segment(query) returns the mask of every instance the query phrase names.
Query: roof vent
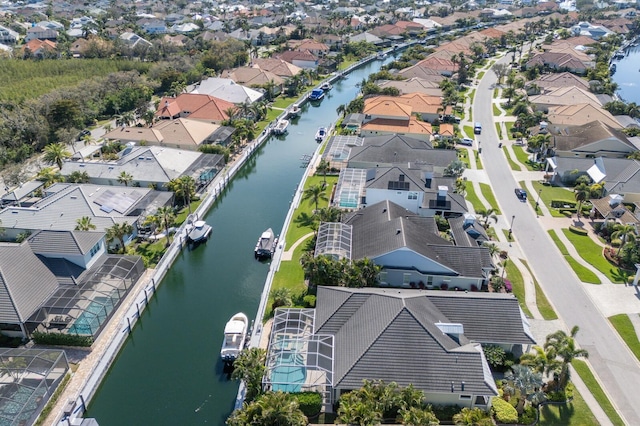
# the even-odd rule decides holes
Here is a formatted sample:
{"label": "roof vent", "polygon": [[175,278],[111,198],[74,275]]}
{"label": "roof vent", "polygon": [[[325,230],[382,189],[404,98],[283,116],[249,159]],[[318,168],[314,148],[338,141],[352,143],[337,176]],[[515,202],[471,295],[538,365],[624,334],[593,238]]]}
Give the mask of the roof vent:
{"label": "roof vent", "polygon": [[396,230],[396,235],[400,234],[401,233],[401,229],[399,228],[397,229]]}

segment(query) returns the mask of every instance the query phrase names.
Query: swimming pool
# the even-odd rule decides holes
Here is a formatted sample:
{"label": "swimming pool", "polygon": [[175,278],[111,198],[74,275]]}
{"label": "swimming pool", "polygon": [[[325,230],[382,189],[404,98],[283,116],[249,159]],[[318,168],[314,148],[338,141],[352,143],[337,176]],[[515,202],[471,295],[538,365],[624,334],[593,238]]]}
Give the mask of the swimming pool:
{"label": "swimming pool", "polygon": [[301,354],[293,352],[284,352],[280,354],[278,365],[271,370],[272,391],[295,392],[300,392],[306,379],[306,369],[303,356]]}
{"label": "swimming pool", "polygon": [[111,299],[107,297],[97,297],[89,304],[85,311],[81,313],[69,329],[70,334],[92,335],[98,330],[100,326],[106,319],[113,309],[113,303]]}

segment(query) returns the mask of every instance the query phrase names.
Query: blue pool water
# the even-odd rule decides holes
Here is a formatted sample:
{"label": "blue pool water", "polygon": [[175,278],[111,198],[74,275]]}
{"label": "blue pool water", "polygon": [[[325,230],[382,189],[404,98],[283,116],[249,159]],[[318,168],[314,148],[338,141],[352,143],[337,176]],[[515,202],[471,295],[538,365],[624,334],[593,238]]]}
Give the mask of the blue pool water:
{"label": "blue pool water", "polygon": [[306,370],[303,357],[299,354],[293,353],[283,353],[281,356],[279,365],[271,370],[272,391],[295,392],[300,392],[305,381],[306,377]]}
{"label": "blue pool water", "polygon": [[91,302],[86,309],[86,310],[81,313],[69,330],[69,334],[93,335],[104,321],[109,314],[113,309],[113,303],[111,299],[106,297],[98,297]]}

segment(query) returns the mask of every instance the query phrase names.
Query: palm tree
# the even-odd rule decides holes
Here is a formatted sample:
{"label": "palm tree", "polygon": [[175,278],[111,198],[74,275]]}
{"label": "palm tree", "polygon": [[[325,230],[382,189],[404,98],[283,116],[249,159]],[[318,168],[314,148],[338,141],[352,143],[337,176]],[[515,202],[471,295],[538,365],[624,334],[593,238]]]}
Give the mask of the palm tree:
{"label": "palm tree", "polygon": [[636,229],[634,225],[630,224],[620,224],[615,226],[615,230],[611,235],[611,239],[620,239],[621,243],[618,249],[617,254],[619,256],[621,249],[625,246],[627,242],[634,242],[636,239]]}
{"label": "palm tree", "polygon": [[120,244],[120,251],[124,252],[125,244],[124,237],[133,233],[133,226],[127,222],[119,224],[117,223],[110,227],[106,231],[106,238],[109,243],[115,240],[118,240]]}
{"label": "palm tree", "polygon": [[579,183],[574,189],[574,196],[577,202],[577,206],[576,213],[578,219],[580,216],[581,210],[583,203],[589,199],[590,195],[589,186],[584,183]]}
{"label": "palm tree", "polygon": [[43,157],[44,161],[50,164],[56,164],[60,170],[61,169],[65,160],[71,157],[71,153],[67,150],[65,144],[61,142],[48,144],[44,149],[44,155]]}
{"label": "palm tree", "polygon": [[455,182],[455,193],[459,194],[463,196],[466,195],[466,182],[465,180],[461,178],[457,178]]}
{"label": "palm tree", "polygon": [[268,392],[260,396],[254,401],[248,404],[244,404],[242,409],[234,411],[231,416],[227,419],[226,424],[230,426],[258,425],[269,426],[279,426],[283,425],[294,426],[306,426],[308,423],[308,419],[300,409],[297,399],[286,393],[279,391],[277,392]]}
{"label": "palm tree", "polygon": [[428,408],[421,408],[413,406],[407,409],[400,409],[400,414],[404,425],[419,426],[432,426],[439,425],[440,423],[436,415]]}
{"label": "palm tree", "polygon": [[523,365],[515,365],[511,367],[511,371],[505,378],[506,381],[505,392],[515,396],[518,390],[520,394],[516,408],[519,414],[523,413],[526,401],[531,401],[535,406],[544,401],[545,395],[542,389],[543,383],[542,374],[534,372],[530,367]]}
{"label": "palm tree", "polygon": [[65,180],[63,176],[61,175],[59,171],[55,170],[51,167],[45,167],[38,172],[36,176],[36,180],[43,181],[46,188],[57,182],[64,182]]}
{"label": "palm tree", "polygon": [[67,178],[67,182],[72,183],[87,183],[90,181],[90,177],[86,171],[74,171],[68,175]]}
{"label": "palm tree", "polygon": [[285,287],[281,287],[271,291],[270,296],[272,299],[272,311],[275,311],[276,308],[283,306],[292,306],[292,297],[291,290]]}
{"label": "palm tree", "polygon": [[249,402],[262,392],[262,379],[265,371],[266,353],[264,349],[253,347],[242,351],[238,357],[234,362],[234,370],[232,374],[232,379],[244,381],[247,388],[247,392],[245,400]]}
{"label": "palm tree", "polygon": [[159,224],[164,228],[167,241],[166,242],[166,246],[170,246],[170,240],[169,229],[175,222],[175,214],[173,208],[169,206],[164,206],[158,208],[155,215],[157,218]]}
{"label": "palm tree", "polygon": [[535,371],[547,375],[556,370],[559,366],[552,351],[547,351],[542,347],[536,345],[532,347],[536,352],[523,354],[520,358],[520,363],[523,365],[530,366]]}
{"label": "palm tree", "polygon": [[453,416],[453,421],[455,425],[476,426],[489,426],[493,424],[492,420],[487,412],[481,409],[477,408],[473,408],[473,409],[465,407],[458,413]]}
{"label": "palm tree", "polygon": [[496,210],[492,208],[488,208],[490,209],[480,209],[476,212],[482,217],[483,221],[483,225],[486,229],[488,227],[488,223],[490,219],[493,219],[496,224],[498,219],[497,217]]}
{"label": "palm tree", "polygon": [[578,357],[588,358],[588,351],[583,349],[577,349],[576,345],[575,338],[579,330],[579,326],[574,326],[568,336],[564,331],[560,330],[547,336],[546,341],[543,348],[548,351],[551,350],[554,358],[559,358],[560,364],[559,371],[558,384],[563,390],[569,380],[570,376],[569,366],[573,360]]}
{"label": "palm tree", "polygon": [[133,180],[133,176],[125,171],[123,171],[118,175],[117,179],[118,183],[123,184],[128,187],[128,184]]}
{"label": "palm tree", "polygon": [[319,210],[318,209],[318,205],[320,201],[328,201],[327,195],[321,185],[314,185],[304,190],[302,198],[303,201],[309,200],[313,204],[315,205],[315,211]]}
{"label": "palm tree", "polygon": [[307,227],[314,231],[314,235],[318,231],[319,221],[318,215],[314,214],[309,214],[305,212],[300,212],[297,217],[293,220],[299,228]]}
{"label": "palm tree", "polygon": [[77,226],[76,224],[75,230],[84,231],[96,230],[96,225],[92,224],[91,221],[91,217],[85,216],[82,217],[76,220]]}
{"label": "palm tree", "polygon": [[324,158],[320,160],[320,161],[316,167],[316,172],[321,173],[322,173],[323,177],[323,187],[327,188],[326,187],[326,175],[329,170],[330,172],[330,163]]}
{"label": "palm tree", "polygon": [[492,258],[500,252],[500,248],[494,243],[490,243],[485,241],[483,244],[483,246],[488,248],[490,255]]}
{"label": "palm tree", "polygon": [[191,214],[191,209],[190,204],[191,200],[195,197],[196,193],[196,183],[194,179],[190,176],[185,175],[175,179],[170,180],[166,185],[170,191],[174,192],[176,197],[182,200],[183,205],[185,204],[189,207],[189,211]]}

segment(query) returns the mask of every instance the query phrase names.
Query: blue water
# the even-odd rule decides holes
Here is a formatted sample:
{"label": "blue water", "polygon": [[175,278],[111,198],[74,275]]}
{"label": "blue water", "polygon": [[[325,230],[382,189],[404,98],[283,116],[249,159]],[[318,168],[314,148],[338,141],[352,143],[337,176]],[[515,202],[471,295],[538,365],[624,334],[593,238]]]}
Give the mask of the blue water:
{"label": "blue water", "polygon": [[97,297],[89,304],[85,311],[80,314],[74,323],[69,329],[69,334],[92,335],[95,333],[106,319],[113,309],[113,303],[111,299],[107,297]]}
{"label": "blue water", "polygon": [[634,102],[640,105],[640,45],[626,49],[624,59],[612,61],[616,66],[616,71],[613,75],[613,81],[618,84],[618,95],[626,102]]}

